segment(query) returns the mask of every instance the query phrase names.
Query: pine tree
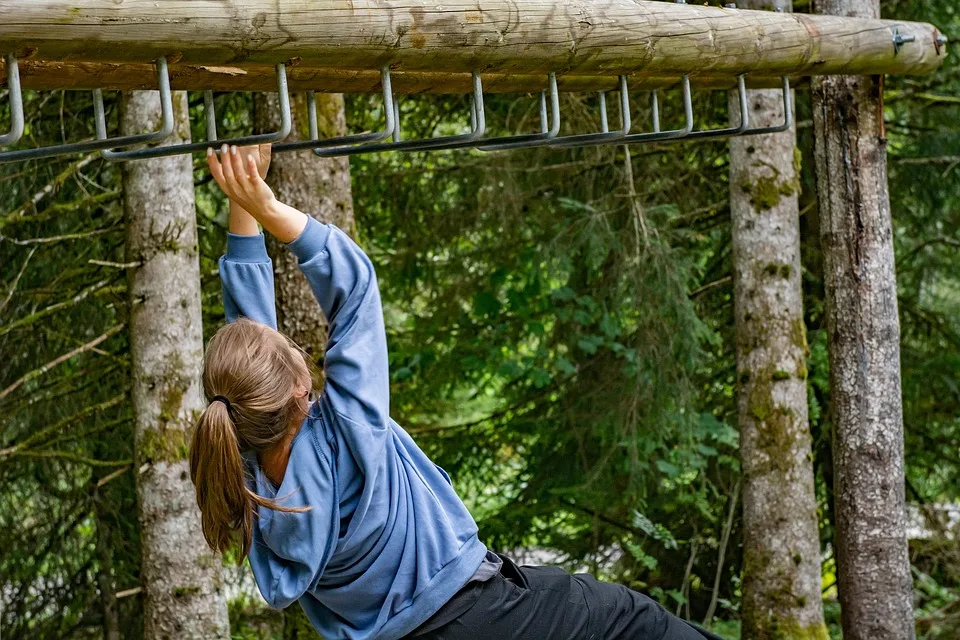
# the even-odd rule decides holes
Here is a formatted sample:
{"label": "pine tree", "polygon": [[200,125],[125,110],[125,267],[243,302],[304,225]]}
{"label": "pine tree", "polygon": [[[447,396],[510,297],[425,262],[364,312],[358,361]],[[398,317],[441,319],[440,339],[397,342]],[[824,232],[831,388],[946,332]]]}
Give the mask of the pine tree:
{"label": "pine tree", "polygon": [[[886,141],[883,118],[882,77],[834,76],[813,79],[814,128],[821,243],[823,251],[829,348],[838,582],[844,637],[850,640],[901,640],[913,638],[912,585],[905,529],[904,450],[900,368],[900,334],[891,217],[886,170]],[[879,0],[822,0],[816,5],[817,12],[862,17],[879,17]]]}
{"label": "pine tree", "polygon": [[[730,188],[737,368],[738,415],[743,483],[744,578],[742,611],[744,637],[762,640],[791,629],[790,637],[826,638],[820,588],[820,561],[817,509],[807,412],[806,365],[807,344],[802,305],[798,196],[799,186],[795,128],[780,133],[737,138],[730,141]],[[749,119],[752,127],[773,127],[784,120],[783,98],[780,90],[753,90],[749,92]],[[739,6],[749,9],[770,9],[770,0],[752,0]],[[730,96],[731,108],[736,108],[736,95]]]}
{"label": "pine tree", "polygon": [[[191,156],[181,156],[127,163],[122,171],[127,227],[127,261],[135,264],[129,283],[130,306],[131,390],[136,428],[135,461],[142,549],[141,582],[145,593],[144,636],[148,640],[164,638],[202,639],[229,638],[229,626],[222,584],[220,558],[211,551],[204,540],[187,460],[188,434],[205,405],[201,385],[203,348],[199,267]],[[124,100],[121,126],[124,135],[154,128],[160,110],[157,92],[131,92]],[[186,93],[176,93],[174,107],[178,115],[176,142],[190,139]]]}

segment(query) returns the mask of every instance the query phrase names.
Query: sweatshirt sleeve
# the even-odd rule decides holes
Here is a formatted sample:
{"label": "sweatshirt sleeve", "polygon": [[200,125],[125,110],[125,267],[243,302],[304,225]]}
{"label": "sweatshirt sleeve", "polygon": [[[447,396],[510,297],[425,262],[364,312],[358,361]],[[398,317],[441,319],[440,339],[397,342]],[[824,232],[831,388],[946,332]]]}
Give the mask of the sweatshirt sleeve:
{"label": "sweatshirt sleeve", "polygon": [[229,233],[227,239],[227,252],[219,261],[219,270],[222,286],[223,303],[227,321],[233,322],[241,316],[277,329],[274,285],[272,263],[266,252],[264,237],[262,233],[255,236],[240,235]]}
{"label": "sweatshirt sleeve", "polygon": [[[260,507],[257,525],[263,542],[272,553],[251,553],[250,562],[263,597],[272,608],[285,609],[315,587],[333,554],[339,535],[339,515],[335,474],[328,456],[318,449],[314,440],[300,459],[290,459],[283,484],[277,493],[277,502],[284,507],[310,507],[306,512],[283,512]],[[315,435],[311,433],[306,436],[313,439]]]}
{"label": "sweatshirt sleeve", "polygon": [[388,356],[383,314],[378,286],[373,266],[366,254],[341,230],[331,225],[324,225],[311,218],[301,235],[287,246],[297,256],[300,265],[329,324],[327,345],[324,362],[326,385],[321,400],[324,410],[333,412],[337,418],[350,424],[360,446],[377,447],[378,438],[389,431],[389,389]]}

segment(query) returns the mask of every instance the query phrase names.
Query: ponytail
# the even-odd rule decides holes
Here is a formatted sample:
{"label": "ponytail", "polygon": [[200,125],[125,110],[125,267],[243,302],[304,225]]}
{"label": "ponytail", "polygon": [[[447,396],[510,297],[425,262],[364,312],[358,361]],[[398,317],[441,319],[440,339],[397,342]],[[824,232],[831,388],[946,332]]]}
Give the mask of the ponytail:
{"label": "ponytail", "polygon": [[284,507],[251,491],[246,484],[246,474],[235,424],[226,401],[213,401],[200,417],[194,432],[190,452],[190,464],[191,478],[196,488],[197,503],[201,512],[202,530],[207,543],[214,551],[223,552],[229,547],[234,538],[238,536],[241,544],[240,563],[247,556],[252,544],[253,524],[257,506],[288,512],[301,512],[307,509]]}

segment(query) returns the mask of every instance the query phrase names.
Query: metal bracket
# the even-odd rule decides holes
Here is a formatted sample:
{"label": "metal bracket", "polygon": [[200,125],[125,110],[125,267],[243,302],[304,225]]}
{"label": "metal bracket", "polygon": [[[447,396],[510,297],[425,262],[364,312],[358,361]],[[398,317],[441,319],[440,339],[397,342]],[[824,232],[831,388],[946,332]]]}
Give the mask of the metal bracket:
{"label": "metal bracket", "polygon": [[474,146],[478,149],[484,151],[490,151],[502,149],[515,149],[537,147],[548,143],[556,138],[560,129],[560,112],[559,95],[555,73],[550,73],[548,77],[549,99],[549,116],[547,102],[547,92],[540,91],[540,109],[541,129],[540,133],[496,137],[482,140]]}
{"label": "metal bracket", "polygon": [[[212,142],[218,142],[224,145],[241,146],[276,142],[287,137],[292,129],[292,120],[285,64],[276,65],[279,105],[281,119],[280,128],[274,132],[240,137],[221,141],[217,140],[216,127],[216,118],[214,109],[212,92],[204,92],[207,129],[207,141],[154,147],[127,151],[104,151],[103,155],[108,161],[115,162],[138,160],[199,152],[205,152]],[[98,135],[105,135],[105,124],[101,113],[97,123]]]}
{"label": "metal bracket", "polygon": [[486,138],[470,145],[482,151],[497,151],[501,149],[525,149],[542,146],[555,139],[560,132],[560,93],[557,87],[557,74],[551,72],[547,77],[550,99],[549,114],[547,106],[547,92],[540,91],[540,133],[525,133],[513,136],[501,136],[494,138]]}
{"label": "metal bracket", "polygon": [[900,34],[898,26],[893,26],[893,35],[892,39],[894,47],[894,51],[895,55],[899,53],[899,51],[903,44],[913,42],[916,40],[916,36],[907,34],[908,35]]}
{"label": "metal bracket", "polygon": [[19,141],[23,134],[25,126],[23,110],[23,103],[18,64],[16,57],[9,53],[6,57],[6,70],[11,119],[11,125],[8,133],[0,135],[0,146],[12,145]]}
{"label": "metal bracket", "polygon": [[367,153],[395,151],[443,150],[474,146],[484,135],[486,126],[484,109],[482,84],[479,73],[474,72],[472,76],[473,84],[471,115],[471,129],[469,133],[418,140],[400,141],[400,124],[399,117],[395,115],[394,141],[387,143],[368,144],[351,146],[341,146],[328,149],[316,149],[315,154],[321,157],[349,156]]}
{"label": "metal bracket", "polygon": [[98,139],[95,140],[30,149],[0,152],[0,163],[24,160],[36,159],[90,152],[115,147],[120,147],[161,141],[172,135],[174,128],[174,119],[168,69],[165,58],[159,58],[156,64],[161,106],[161,128],[155,132],[110,138],[101,135],[101,124],[105,119],[103,109],[102,94],[99,89],[94,91],[94,108],[97,125]]}
{"label": "metal bracket", "polygon": [[746,132],[749,126],[749,111],[748,100],[745,83],[745,76],[741,74],[737,76],[737,86],[739,102],[740,122],[738,126],[717,129],[713,129],[694,131],[685,136],[685,139],[717,139],[741,135]]}

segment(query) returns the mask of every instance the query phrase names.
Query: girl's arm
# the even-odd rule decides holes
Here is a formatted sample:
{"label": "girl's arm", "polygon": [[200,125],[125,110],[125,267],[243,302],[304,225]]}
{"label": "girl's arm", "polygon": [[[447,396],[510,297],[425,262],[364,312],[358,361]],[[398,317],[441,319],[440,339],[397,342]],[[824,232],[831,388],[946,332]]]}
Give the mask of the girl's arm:
{"label": "girl's arm", "polygon": [[309,219],[302,233],[288,246],[297,256],[301,267],[328,321],[328,336],[324,362],[326,382],[322,402],[341,419],[357,427],[353,432],[375,437],[370,440],[363,439],[362,446],[378,447],[377,435],[387,433],[389,422],[389,382],[388,355],[383,313],[378,285],[373,265],[364,252],[341,229]]}
{"label": "girl's arm", "polygon": [[361,426],[370,435],[386,432],[389,420],[388,360],[383,315],[376,277],[370,260],[348,236],[336,227],[322,224],[291,207],[277,201],[273,193],[257,173],[255,160],[251,157],[243,158],[232,149],[217,162],[215,156],[209,156],[213,176],[232,199],[251,213],[265,229],[286,243],[298,257],[300,265],[329,323],[328,341],[324,362],[327,383],[324,396],[326,405],[341,418]]}
{"label": "girl's arm", "polygon": [[[220,259],[219,267],[225,313],[228,323],[243,317],[268,325],[273,328],[277,327],[272,263],[267,255],[263,235],[260,231],[256,219],[241,205],[231,198],[230,204],[229,229],[226,254]],[[258,150],[257,170],[259,175],[265,175],[269,167],[270,157],[269,145],[265,145]]]}

